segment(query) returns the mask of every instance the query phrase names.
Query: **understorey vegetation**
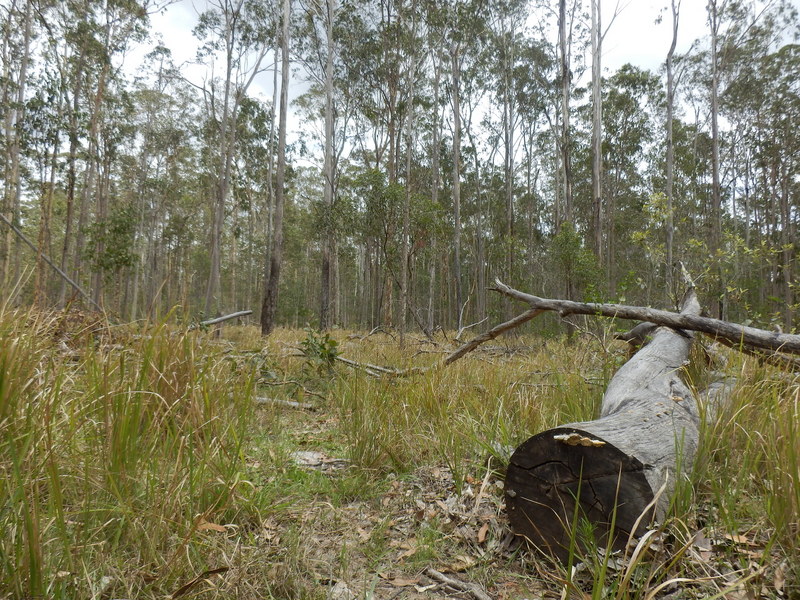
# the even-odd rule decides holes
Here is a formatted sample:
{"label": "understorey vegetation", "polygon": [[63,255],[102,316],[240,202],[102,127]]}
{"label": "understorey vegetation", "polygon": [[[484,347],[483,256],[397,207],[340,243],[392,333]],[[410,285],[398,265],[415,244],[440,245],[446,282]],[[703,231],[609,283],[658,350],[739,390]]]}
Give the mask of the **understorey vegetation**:
{"label": "understorey vegetation", "polygon": [[458,345],[450,333],[428,338],[385,330],[366,332],[277,329],[266,341],[253,326],[225,326],[220,332],[186,329],[165,322],[118,326],[77,311],[50,313],[1,309],[0,314],[0,596],[19,598],[426,598],[433,597],[550,598],[797,598],[800,594],[800,477],[800,384],[793,375],[726,349],[714,352],[714,366],[704,364],[709,356],[698,350],[691,385],[701,387],[710,368],[739,378],[729,405],[713,422],[706,422],[692,476],[680,481],[668,515],[625,552],[610,553],[591,545],[591,525],[575,519],[576,550],[567,564],[555,563],[511,538],[503,506],[503,475],[509,450],[534,433],[559,424],[595,418],[607,381],[627,358],[626,344],[612,338],[620,323],[581,323],[571,336],[546,339],[525,334],[493,341],[451,365],[397,376],[375,373],[341,361],[399,368],[433,365]]}

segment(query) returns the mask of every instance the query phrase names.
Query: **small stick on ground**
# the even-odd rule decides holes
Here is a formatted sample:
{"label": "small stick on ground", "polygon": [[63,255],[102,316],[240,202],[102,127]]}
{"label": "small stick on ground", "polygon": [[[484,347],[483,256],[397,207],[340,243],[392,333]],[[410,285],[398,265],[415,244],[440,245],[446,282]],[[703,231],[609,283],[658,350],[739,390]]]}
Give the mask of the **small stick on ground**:
{"label": "small stick on ground", "polygon": [[321,394],[308,389],[299,382],[294,380],[286,380],[284,381],[273,382],[271,381],[259,381],[259,385],[273,386],[294,385],[302,389],[302,390],[305,395],[314,396],[319,398],[323,400],[327,400],[327,397]]}
{"label": "small stick on ground", "polygon": [[258,405],[275,405],[311,411],[317,411],[318,407],[313,404],[266,397],[258,397],[253,401]]}
{"label": "small stick on ground", "polygon": [[486,593],[482,587],[477,584],[470,582],[465,582],[455,578],[449,577],[430,567],[425,570],[426,575],[435,580],[459,591],[468,593],[478,600],[492,600],[490,596]]}

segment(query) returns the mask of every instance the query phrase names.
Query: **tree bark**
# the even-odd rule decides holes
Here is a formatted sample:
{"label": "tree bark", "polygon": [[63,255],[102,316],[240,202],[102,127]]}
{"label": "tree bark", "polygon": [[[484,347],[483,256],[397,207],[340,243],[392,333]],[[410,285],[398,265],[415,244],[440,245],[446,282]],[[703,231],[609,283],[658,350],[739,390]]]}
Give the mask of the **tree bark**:
{"label": "tree bark", "polygon": [[[508,512],[513,531],[541,550],[565,561],[583,544],[575,530],[579,519],[585,519],[594,526],[595,542],[602,547],[624,550],[632,536],[641,536],[652,519],[661,520],[666,515],[677,474],[690,468],[698,446],[701,412],[697,400],[680,376],[693,341],[691,334],[660,327],[651,341],[614,375],[605,393],[599,418],[594,421],[571,423],[537,434],[518,447],[512,456],[507,471],[505,491]],[[701,309],[694,290],[690,288],[682,305],[681,317],[697,317]]]}
{"label": "tree bark", "polygon": [[717,255],[721,244],[721,194],[720,171],[719,108],[719,37],[720,21],[717,0],[710,0],[707,7],[711,32],[711,95],[710,102],[711,106],[712,152],[711,229],[710,252],[717,276],[716,291],[718,295],[715,309],[719,319],[723,318],[724,308],[722,273],[720,259]]}
{"label": "tree bark", "polygon": [[591,139],[592,153],[592,228],[593,246],[599,264],[603,265],[602,204],[602,107],[601,84],[602,73],[601,64],[602,41],[600,0],[591,0],[591,13],[592,19],[591,34],[592,56],[592,135]]}
{"label": "tree bark", "polygon": [[456,330],[460,330],[462,323],[462,296],[461,273],[461,227],[460,204],[460,175],[461,131],[460,98],[460,50],[458,44],[454,43],[452,51],[452,75],[453,129],[452,147],[453,151],[453,177],[452,188],[454,219],[453,250],[453,278],[455,289],[455,322]]}
{"label": "tree bark", "polygon": [[570,64],[568,49],[568,38],[566,18],[566,0],[559,0],[559,15],[558,19],[559,27],[560,80],[561,90],[561,125],[560,140],[561,168],[564,208],[563,215],[566,223],[572,223],[572,203],[573,205],[569,124],[570,120],[569,109],[569,97],[571,77]]}
{"label": "tree bark", "polygon": [[273,246],[270,258],[270,269],[265,291],[260,322],[262,335],[269,335],[275,327],[275,320],[282,262],[283,240],[283,220],[285,196],[286,147],[289,71],[289,25],[291,9],[291,0],[283,0],[282,19],[281,52],[281,89],[279,115],[278,152],[276,175],[275,208]]}
{"label": "tree bark", "polygon": [[334,241],[333,218],[333,202],[334,174],[333,170],[334,124],[333,103],[334,99],[333,72],[334,43],[333,34],[334,4],[335,0],[326,0],[325,7],[326,54],[325,71],[325,131],[323,177],[324,181],[323,202],[326,210],[322,244],[321,286],[320,303],[320,330],[327,330],[331,325],[331,307],[332,273],[331,262],[333,254]]}
{"label": "tree bark", "polygon": [[673,127],[675,95],[674,68],[674,55],[677,43],[680,4],[680,0],[671,0],[672,22],[672,42],[666,58],[667,93],[666,122],[667,129],[666,140],[666,198],[667,202],[666,213],[665,242],[666,262],[665,269],[667,294],[673,294],[674,290],[673,244],[674,232],[674,140]]}

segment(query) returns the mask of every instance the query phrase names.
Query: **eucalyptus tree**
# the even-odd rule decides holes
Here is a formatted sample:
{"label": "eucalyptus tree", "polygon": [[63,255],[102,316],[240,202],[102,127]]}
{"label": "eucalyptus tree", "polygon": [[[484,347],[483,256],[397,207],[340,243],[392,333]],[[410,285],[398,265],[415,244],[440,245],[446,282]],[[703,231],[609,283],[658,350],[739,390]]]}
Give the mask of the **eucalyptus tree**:
{"label": "eucalyptus tree", "polygon": [[674,206],[675,202],[674,191],[674,125],[675,95],[674,57],[677,44],[681,0],[671,0],[672,34],[671,43],[667,55],[665,64],[666,74],[666,182],[665,186],[666,204],[665,241],[665,281],[668,295],[674,292]]}
{"label": "eucalyptus tree", "polygon": [[281,34],[280,39],[281,61],[281,83],[277,152],[274,218],[274,232],[269,259],[269,274],[266,279],[260,321],[262,335],[269,335],[274,328],[278,301],[279,287],[283,255],[283,224],[285,197],[286,155],[286,144],[288,109],[290,27],[291,15],[291,0],[283,0],[281,10]]}
{"label": "eucalyptus tree", "polygon": [[[2,77],[0,77],[0,99],[3,109],[3,138],[4,146],[3,193],[0,203],[0,212],[15,225],[19,225],[20,202],[22,190],[21,167],[21,149],[23,144],[24,126],[24,111],[31,56],[31,45],[33,33],[33,3],[29,0],[14,0],[2,8]],[[4,290],[9,290],[9,270],[12,244],[11,229],[6,229],[0,237],[0,286]],[[14,255],[14,279],[19,276],[19,250],[17,245]]]}
{"label": "eucalyptus tree", "polygon": [[[605,249],[607,286],[613,296],[617,291],[617,284],[627,273],[619,268],[630,270],[642,254],[625,240],[643,225],[644,216],[642,209],[650,193],[649,183],[641,166],[648,161],[653,147],[658,138],[657,132],[663,107],[663,92],[658,77],[651,73],[628,64],[623,66],[605,81],[603,104],[603,128],[605,135],[603,163],[606,171],[605,189],[606,203],[606,245]],[[660,244],[649,239],[649,247],[653,249]]]}
{"label": "eucalyptus tree", "polygon": [[209,314],[220,310],[220,276],[224,220],[230,192],[233,160],[236,147],[236,126],[242,102],[255,78],[267,69],[266,57],[272,46],[272,30],[275,16],[269,10],[271,5],[261,0],[214,0],[200,17],[193,34],[204,43],[198,54],[198,59],[212,65],[219,56],[224,64],[222,81],[212,79],[204,83],[203,88],[208,119],[216,127],[217,161],[213,171],[215,181],[211,204],[210,243],[210,269],[205,298],[205,312]]}
{"label": "eucalyptus tree", "polygon": [[131,121],[136,130],[135,144],[121,167],[120,177],[124,200],[135,207],[135,233],[132,251],[136,259],[128,270],[125,312],[129,318],[136,319],[146,310],[156,319],[162,306],[167,309],[178,303],[188,308],[190,297],[189,291],[192,271],[191,248],[201,238],[202,194],[201,184],[203,177],[197,177],[200,132],[197,127],[200,117],[197,91],[180,77],[169,50],[161,45],[147,55],[130,92],[135,109]]}

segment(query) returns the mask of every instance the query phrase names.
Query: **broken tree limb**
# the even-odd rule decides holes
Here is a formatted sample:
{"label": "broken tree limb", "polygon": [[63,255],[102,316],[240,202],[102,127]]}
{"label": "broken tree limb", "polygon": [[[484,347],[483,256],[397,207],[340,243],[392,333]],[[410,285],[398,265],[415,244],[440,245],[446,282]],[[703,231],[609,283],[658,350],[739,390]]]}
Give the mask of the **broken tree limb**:
{"label": "broken tree limb", "polygon": [[450,364],[476,348],[480,345],[497,337],[503,333],[520,325],[536,317],[544,311],[539,309],[530,309],[510,320],[501,324],[461,345],[459,348],[450,354],[441,361],[441,365],[445,366]]}
{"label": "broken tree limb", "polygon": [[432,579],[439,582],[460,592],[464,592],[470,594],[477,600],[491,600],[491,598],[480,585],[470,582],[466,582],[446,575],[430,567],[425,570],[425,574]]}
{"label": "broken tree limb", "polygon": [[28,246],[50,266],[63,279],[79,293],[82,297],[99,311],[104,314],[104,309],[90,297],[86,291],[85,291],[60,268],[32,242],[9,220],[0,212],[0,219]]}
{"label": "broken tree limb", "polygon": [[712,336],[728,340],[735,345],[742,344],[754,347],[789,353],[800,353],[800,335],[768,331],[695,314],[677,313],[645,307],[599,303],[585,303],[566,300],[540,298],[514,289],[496,279],[495,291],[528,304],[531,308],[557,312],[562,316],[574,314],[601,316],[645,321],[672,328],[703,332]]}
{"label": "broken tree limb", "polygon": [[[599,419],[592,421],[566,424],[533,436],[516,449],[509,462],[505,487],[506,504],[513,532],[550,555],[566,560],[576,538],[574,526],[580,520],[587,520],[594,528],[595,540],[600,546],[623,550],[629,538],[641,535],[652,518],[661,520],[666,513],[677,476],[691,465],[698,445],[701,411],[698,402],[681,377],[693,341],[692,334],[661,326],[653,332],[651,342],[634,355],[612,378],[604,395]],[[700,306],[693,288],[687,294],[682,304],[681,317],[700,314]],[[713,393],[717,404],[731,386],[715,386]],[[665,493],[657,497],[657,492],[666,484]]]}
{"label": "broken tree limb", "polygon": [[[233,319],[250,315],[254,311],[250,310],[244,310],[227,315],[203,321],[200,322],[199,326],[208,326],[213,325]],[[194,326],[190,328],[191,330]]]}
{"label": "broken tree limb", "polygon": [[351,367],[363,370],[368,374],[375,377],[387,376],[402,377],[424,373],[432,369],[438,368],[449,365],[475,349],[482,344],[495,338],[503,333],[533,319],[545,310],[530,309],[511,319],[494,327],[490,330],[473,338],[460,346],[437,363],[428,367],[414,367],[406,369],[395,369],[367,363],[361,363],[339,356],[335,359]]}

